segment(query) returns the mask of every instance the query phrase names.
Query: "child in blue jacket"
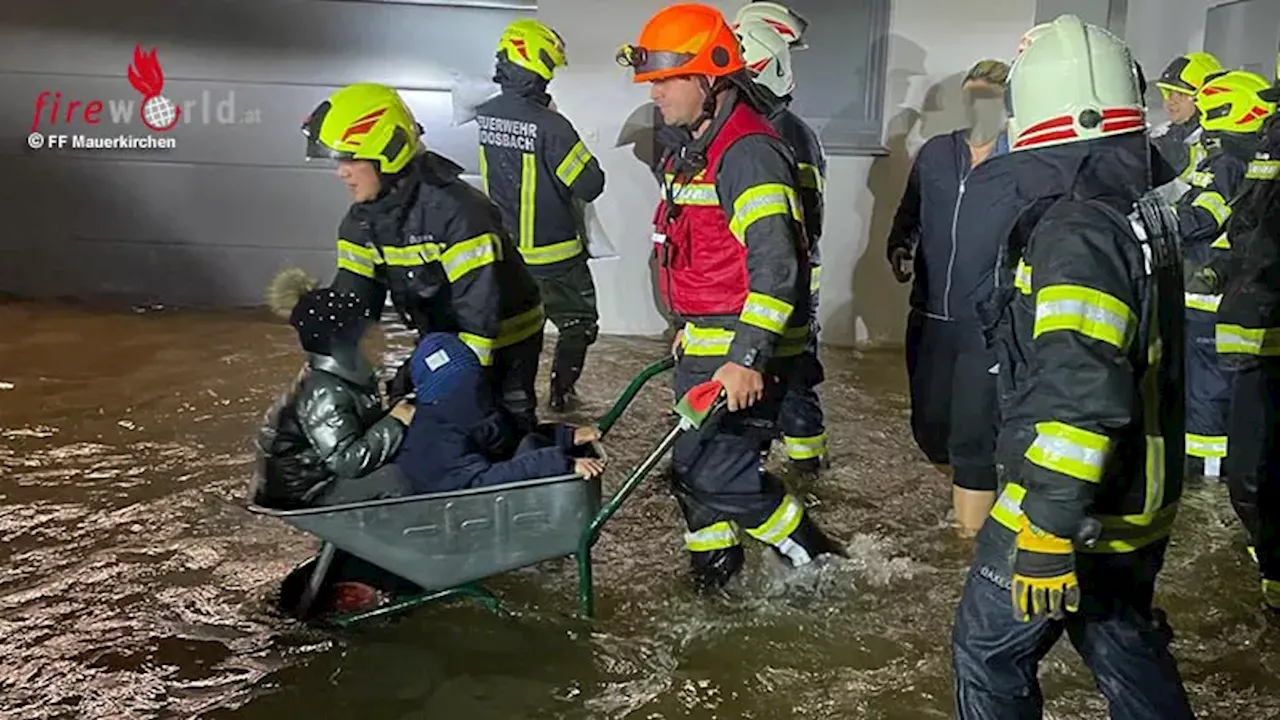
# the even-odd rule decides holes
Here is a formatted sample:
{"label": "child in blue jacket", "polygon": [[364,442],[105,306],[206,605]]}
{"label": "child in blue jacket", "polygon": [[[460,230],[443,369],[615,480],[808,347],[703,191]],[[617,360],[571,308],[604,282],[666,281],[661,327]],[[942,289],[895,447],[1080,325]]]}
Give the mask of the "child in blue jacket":
{"label": "child in blue jacket", "polygon": [[577,473],[588,479],[600,476],[604,462],[595,458],[572,458],[572,449],[599,439],[599,431],[593,427],[576,428],[561,424],[541,425],[538,432],[521,437],[514,419],[495,404],[486,374],[474,352],[453,334],[432,332],[424,337],[411,357],[411,375],[416,394],[416,409],[396,461],[402,473],[411,480],[415,493],[438,493]]}

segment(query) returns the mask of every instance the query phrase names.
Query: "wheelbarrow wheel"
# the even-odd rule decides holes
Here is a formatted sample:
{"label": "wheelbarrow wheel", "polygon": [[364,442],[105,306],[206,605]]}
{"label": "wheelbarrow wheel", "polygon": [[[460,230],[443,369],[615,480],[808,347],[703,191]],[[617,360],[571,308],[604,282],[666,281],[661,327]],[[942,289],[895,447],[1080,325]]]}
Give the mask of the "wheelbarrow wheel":
{"label": "wheelbarrow wheel", "polygon": [[308,621],[349,614],[367,612],[397,599],[423,593],[419,586],[341,550],[337,550],[328,571],[312,604],[305,616],[301,616],[299,605],[319,561],[319,556],[312,557],[295,567],[282,581],[276,603],[278,611],[300,620]]}

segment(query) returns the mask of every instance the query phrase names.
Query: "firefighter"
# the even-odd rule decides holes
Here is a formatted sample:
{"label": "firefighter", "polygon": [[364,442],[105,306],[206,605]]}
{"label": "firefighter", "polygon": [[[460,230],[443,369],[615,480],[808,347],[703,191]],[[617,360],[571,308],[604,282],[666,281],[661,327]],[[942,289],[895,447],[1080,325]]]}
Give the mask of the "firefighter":
{"label": "firefighter", "polygon": [[[1009,83],[1011,157],[1034,199],[1018,220],[997,262],[997,286],[988,303],[999,318],[994,330],[1000,382],[1002,494],[982,530],[957,613],[953,644],[957,715],[960,719],[1041,718],[1044,700],[1037,677],[1038,665],[1065,631],[1096,678],[1116,720],[1187,720],[1193,715],[1168,645],[1172,632],[1151,601],[1182,491],[1181,282],[1175,231],[1139,235],[1127,214],[1151,186],[1145,113],[1135,65],[1124,42],[1105,30],[1065,14],[1036,35],[1012,66]],[[1153,204],[1171,226],[1173,215],[1166,203]]]}
{"label": "firefighter", "polygon": [[495,77],[503,92],[478,107],[480,171],[485,190],[500,209],[504,223],[516,240],[521,258],[540,287],[547,316],[559,331],[550,380],[550,407],[561,412],[576,404],[575,384],[581,374],[588,349],[597,339],[598,321],[596,290],[587,261],[580,205],[593,201],[603,192],[605,177],[599,164],[565,116],[550,108],[551,98],[546,89],[557,68],[566,65],[565,45],[558,33],[537,20],[523,19],[513,22],[499,39]]}
{"label": "firefighter", "polygon": [[671,311],[685,321],[676,367],[675,392],[680,396],[696,384],[715,378],[726,388],[728,414],[705,433],[684,435],[674,449],[674,489],[690,531],[685,538],[696,583],[703,588],[722,587],[743,565],[742,533],[767,543],[794,566],[806,565],[818,555],[841,551],[808,516],[802,503],[761,467],[760,454],[776,438],[776,421],[791,362],[805,351],[809,333],[809,278],[795,165],[787,146],[764,116],[741,98],[751,85],[736,37],[719,11],[701,4],[676,4],[658,12],[645,25],[636,44],[619,49],[618,62],[632,69],[634,83],[651,83],[651,96],[667,124],[689,128],[691,141],[666,162],[662,199],[655,215],[661,292]]}
{"label": "firefighter", "polygon": [[1202,131],[1194,98],[1208,77],[1224,70],[1215,55],[1204,52],[1193,52],[1175,58],[1165,69],[1156,83],[1161,93],[1169,120],[1153,129],[1150,137],[1160,154],[1182,181],[1174,192],[1178,194],[1185,191],[1187,181],[1205,155],[1205,148],[1200,145]]}
{"label": "firefighter", "polygon": [[[1237,372],[1232,402],[1227,477],[1232,503],[1246,529],[1250,553],[1260,565],[1263,597],[1268,607],[1280,611],[1280,432],[1280,318],[1280,117],[1273,112],[1280,99],[1280,84],[1256,94],[1256,105],[1273,109],[1259,136],[1260,147],[1247,168],[1244,185],[1226,229],[1231,245],[1216,331],[1216,346],[1226,366]],[[1197,101],[1207,104],[1212,95]]]}
{"label": "firefighter", "polygon": [[1226,254],[1229,244],[1225,229],[1232,212],[1230,202],[1239,191],[1249,162],[1255,157],[1257,133],[1265,116],[1275,108],[1263,106],[1256,93],[1270,85],[1265,79],[1251,72],[1234,71],[1209,77],[1196,97],[1207,155],[1188,176],[1190,187],[1177,201],[1186,265],[1187,358],[1187,433],[1188,473],[1216,479],[1222,475],[1222,464],[1229,452],[1227,431],[1232,395],[1232,373],[1223,367],[1215,347],[1216,314],[1221,298],[1205,269]]}
{"label": "firefighter", "polygon": [[778,29],[779,25],[749,16],[733,28],[741,41],[744,61],[756,84],[757,96],[768,110],[767,118],[791,149],[796,159],[810,270],[810,340],[805,352],[797,361],[780,409],[780,424],[785,451],[790,463],[803,475],[813,475],[827,465],[827,436],[822,405],[814,388],[824,380],[824,372],[818,354],[818,306],[821,265],[819,242],[822,233],[826,168],[825,152],[815,131],[788,108],[795,85],[788,41]]}
{"label": "firefighter", "polygon": [[[421,334],[440,331],[458,334],[490,371],[490,380],[500,406],[510,411],[530,430],[536,426],[536,378],[544,318],[540,294],[502,225],[497,208],[479,191],[459,178],[462,168],[443,156],[427,150],[421,142],[421,128],[397,92],[388,86],[361,82],[340,89],[319,105],[303,125],[308,158],[337,160],[337,175],[346,187],[353,204],[338,228],[337,271],[332,287],[359,294],[372,316],[380,315],[387,293],[404,324]],[[392,400],[407,395],[410,382],[407,362],[390,385]]]}

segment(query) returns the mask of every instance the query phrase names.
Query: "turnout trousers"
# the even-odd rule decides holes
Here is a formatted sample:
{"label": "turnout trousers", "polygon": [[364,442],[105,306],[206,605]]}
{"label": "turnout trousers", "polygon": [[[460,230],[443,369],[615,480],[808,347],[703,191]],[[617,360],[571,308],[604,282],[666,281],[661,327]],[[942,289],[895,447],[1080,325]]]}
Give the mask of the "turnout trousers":
{"label": "turnout trousers", "polygon": [[911,399],[911,423],[913,435],[918,445],[932,463],[949,465],[953,468],[954,484],[970,491],[996,491],[998,483],[995,460],[998,415],[996,359],[986,347],[978,321],[943,320],[912,310],[909,318],[906,341],[906,356]]}
{"label": "turnout trousers", "polygon": [[550,391],[553,399],[572,391],[582,372],[589,346],[596,342],[598,335],[598,315],[596,289],[585,253],[571,260],[545,267],[528,266],[540,289],[547,318],[557,327],[558,335],[551,372]]}
{"label": "turnout trousers", "polygon": [[543,342],[543,332],[539,331],[531,337],[495,351],[491,379],[498,404],[513,415],[523,433],[534,432],[538,424],[536,413],[537,402],[536,387],[539,358]]}
{"label": "turnout trousers", "polygon": [[791,361],[792,368],[786,380],[786,388],[781,402],[779,420],[784,447],[789,460],[802,465],[819,465],[826,457],[828,440],[823,409],[815,387],[825,380],[824,369],[819,358],[815,329],[812,333],[809,345],[803,354]]}
{"label": "turnout trousers", "polygon": [[1227,459],[1227,481],[1233,506],[1247,532],[1249,545],[1259,564],[1264,580],[1280,581],[1280,359],[1263,358],[1236,374],[1231,417],[1230,444],[1231,451]]}
{"label": "turnout trousers", "polygon": [[1065,631],[1107,699],[1112,720],[1190,720],[1193,715],[1174,660],[1167,647],[1173,636],[1162,612],[1152,607],[1156,578],[1162,566],[1167,539],[1127,554],[1076,554],[1076,569],[1081,591],[1080,609],[1063,620],[1043,619],[1022,623],[1013,616],[1010,577],[1015,535],[993,519],[988,519],[979,535],[977,549],[958,608],[953,635],[956,717],[962,720],[1039,720],[1043,715],[1043,698],[1037,675],[1038,665]]}
{"label": "turnout trousers", "polygon": [[1186,434],[1187,474],[1217,478],[1224,474],[1224,462],[1228,455],[1228,425],[1231,412],[1233,373],[1224,367],[1216,350],[1215,335],[1216,313],[1188,308],[1186,312]]}
{"label": "turnout trousers", "polygon": [[[765,374],[765,396],[749,409],[723,414],[698,432],[689,432],[678,439],[673,450],[673,489],[689,530],[684,540],[691,553],[695,578],[702,584],[721,585],[740,569],[745,559],[741,543],[743,533],[772,546],[795,566],[803,565],[826,549],[823,536],[809,520],[801,502],[787,492],[779,479],[763,470],[761,454],[777,436],[777,421],[789,371],[788,361],[775,361]],[[697,384],[710,380],[724,360],[719,357],[682,355],[678,360],[674,380],[674,392],[679,398]]]}

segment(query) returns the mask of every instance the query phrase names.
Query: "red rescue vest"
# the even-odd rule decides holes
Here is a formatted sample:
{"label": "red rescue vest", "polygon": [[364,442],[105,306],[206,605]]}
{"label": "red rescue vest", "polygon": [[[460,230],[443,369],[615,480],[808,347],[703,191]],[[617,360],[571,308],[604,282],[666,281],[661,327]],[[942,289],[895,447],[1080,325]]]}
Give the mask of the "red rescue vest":
{"label": "red rescue vest", "polygon": [[749,277],[746,261],[746,246],[731,233],[729,219],[721,207],[716,188],[716,172],[725,151],[735,142],[749,135],[762,134],[779,139],[776,131],[766,119],[746,104],[739,102],[707,148],[705,169],[690,177],[672,178],[673,159],[664,167],[667,189],[655,215],[655,250],[657,254],[660,291],[669,309],[682,317],[739,315],[749,292]]}

